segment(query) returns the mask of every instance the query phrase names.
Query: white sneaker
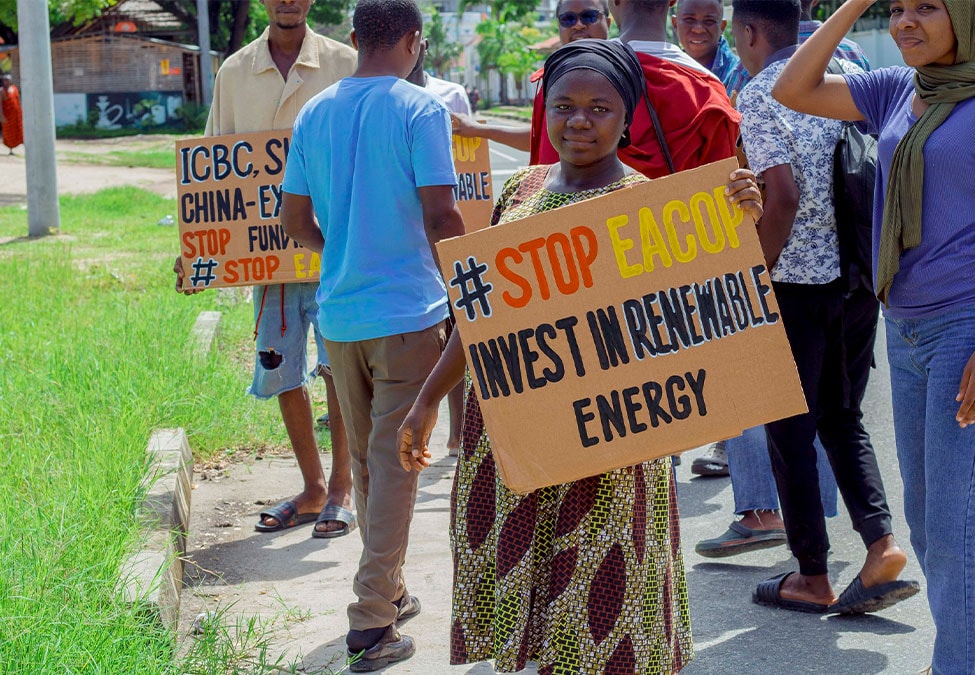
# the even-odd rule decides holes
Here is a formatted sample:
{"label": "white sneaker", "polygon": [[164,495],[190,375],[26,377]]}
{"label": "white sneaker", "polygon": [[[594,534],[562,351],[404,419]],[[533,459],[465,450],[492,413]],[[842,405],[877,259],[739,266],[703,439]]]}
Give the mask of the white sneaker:
{"label": "white sneaker", "polygon": [[712,444],[704,455],[694,460],[691,467],[691,473],[703,476],[728,476],[729,474],[727,455],[725,447],[725,441],[720,441]]}

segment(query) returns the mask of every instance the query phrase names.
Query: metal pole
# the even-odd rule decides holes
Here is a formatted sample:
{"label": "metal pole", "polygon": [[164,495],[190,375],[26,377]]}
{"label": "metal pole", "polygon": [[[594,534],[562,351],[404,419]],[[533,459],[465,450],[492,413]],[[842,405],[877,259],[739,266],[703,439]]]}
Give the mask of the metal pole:
{"label": "metal pole", "polygon": [[26,176],[29,237],[43,236],[61,228],[57,184],[53,83],[48,5],[47,0],[17,0],[19,47],[21,75],[21,93],[24,111]]}
{"label": "metal pole", "polygon": [[198,34],[198,41],[200,49],[200,68],[201,88],[204,105],[210,105],[212,101],[213,89],[213,78],[212,63],[210,53],[210,34],[209,17],[207,5],[207,0],[197,0]]}

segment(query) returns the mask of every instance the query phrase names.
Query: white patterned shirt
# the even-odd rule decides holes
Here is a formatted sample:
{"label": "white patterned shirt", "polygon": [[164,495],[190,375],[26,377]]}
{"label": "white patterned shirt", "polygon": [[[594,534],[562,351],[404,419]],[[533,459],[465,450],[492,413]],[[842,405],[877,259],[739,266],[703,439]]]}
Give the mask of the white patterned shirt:
{"label": "white patterned shirt", "polygon": [[[803,284],[826,284],[840,277],[839,245],[833,203],[833,155],[843,127],[842,122],[802,114],[785,107],[772,98],[771,89],[787,62],[784,58],[769,64],[747,84],[739,96],[737,106],[742,115],[741,133],[749,166],[761,178],[763,173],[773,167],[788,164],[792,166],[794,178],[799,191],[799,203],[791,233],[770,276],[773,281]],[[846,61],[840,61],[846,73],[862,72],[858,66]]]}

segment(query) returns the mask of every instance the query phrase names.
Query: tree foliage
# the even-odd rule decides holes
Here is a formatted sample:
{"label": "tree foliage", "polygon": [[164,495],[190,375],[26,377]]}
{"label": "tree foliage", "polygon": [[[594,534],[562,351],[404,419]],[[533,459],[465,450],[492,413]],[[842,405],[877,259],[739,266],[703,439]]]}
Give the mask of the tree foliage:
{"label": "tree foliage", "polygon": [[535,71],[538,67],[540,58],[537,53],[528,48],[542,38],[542,33],[537,28],[530,26],[522,26],[513,36],[506,51],[500,55],[497,61],[497,67],[502,76],[511,75],[514,79],[518,93],[518,99],[523,100],[524,79]]}
{"label": "tree foliage", "polygon": [[426,65],[433,70],[436,76],[442,77],[462,51],[462,45],[450,39],[441,14],[437,8],[433,7],[429,9],[430,17],[424,29],[424,35],[429,41],[429,46],[426,57]]}
{"label": "tree foliage", "polygon": [[[207,0],[208,7],[212,49],[228,55],[259,35],[268,24],[266,13],[259,0]],[[67,22],[80,25],[99,17],[104,11],[119,4],[125,0],[51,0],[49,6],[51,27]],[[309,22],[315,26],[339,24],[346,18],[353,0],[315,0],[309,13]],[[177,18],[192,35],[196,36],[197,26],[196,2],[192,0],[156,0],[157,4]],[[11,42],[17,31],[17,0],[0,0],[0,36]],[[24,0],[34,2],[39,0]]]}
{"label": "tree foliage", "polygon": [[[106,9],[117,4],[117,0],[54,0],[48,3],[50,18],[50,22],[52,26],[67,22],[79,25],[98,16]],[[0,23],[15,33],[17,29],[17,0],[0,0]]]}
{"label": "tree foliage", "polygon": [[490,15],[493,20],[505,23],[512,21],[520,21],[532,14],[537,13],[538,0],[492,0],[486,3],[475,0],[459,0],[458,11],[463,12],[473,5],[488,4],[491,9]]}
{"label": "tree foliage", "polygon": [[541,36],[540,32],[532,26],[512,20],[505,20],[511,15],[503,14],[501,20],[489,19],[479,23],[476,29],[482,40],[476,45],[482,71],[486,74],[495,69],[502,75],[499,96],[500,102],[508,103],[507,84],[507,74],[515,75],[520,97],[521,87],[520,78],[534,71],[536,57],[526,48]]}

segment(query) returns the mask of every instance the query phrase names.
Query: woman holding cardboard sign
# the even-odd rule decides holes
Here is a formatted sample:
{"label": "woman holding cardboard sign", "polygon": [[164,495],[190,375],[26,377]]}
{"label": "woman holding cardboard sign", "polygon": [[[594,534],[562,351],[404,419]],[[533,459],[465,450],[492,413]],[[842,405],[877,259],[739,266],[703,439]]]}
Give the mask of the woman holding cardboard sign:
{"label": "woman holding cardboard sign", "polygon": [[[476,395],[468,396],[463,447],[455,478],[451,536],[455,571],[451,637],[451,663],[466,663],[495,658],[498,672],[521,671],[529,659],[539,661],[539,672],[676,672],[693,657],[675,492],[669,459],[653,461],[521,495],[514,494],[499,481]],[[492,219],[492,225],[511,221],[594,197],[649,180],[623,167],[616,150],[629,142],[628,126],[645,87],[644,72],[632,50],[620,43],[582,39],[561,48],[546,61],[543,83],[549,137],[561,156],[558,165],[529,167],[516,173],[505,185]],[[428,466],[426,443],[435,422],[438,401],[464,376],[464,359],[459,334],[455,333],[400,430],[400,460],[406,470]],[[759,193],[749,171],[732,173],[728,191],[733,202],[760,217]]]}
{"label": "woman holding cardboard sign", "polygon": [[783,104],[811,115],[860,122],[879,135],[878,172],[873,219],[874,286],[884,306],[896,445],[905,491],[904,504],[913,546],[926,578],[929,604],[937,628],[932,673],[975,673],[975,456],[975,376],[975,221],[973,217],[975,150],[975,6],[971,0],[891,0],[889,30],[909,68],[889,68],[853,75],[824,75],[831,50],[875,0],[848,0],[795,54],[778,79],[772,94]]}

